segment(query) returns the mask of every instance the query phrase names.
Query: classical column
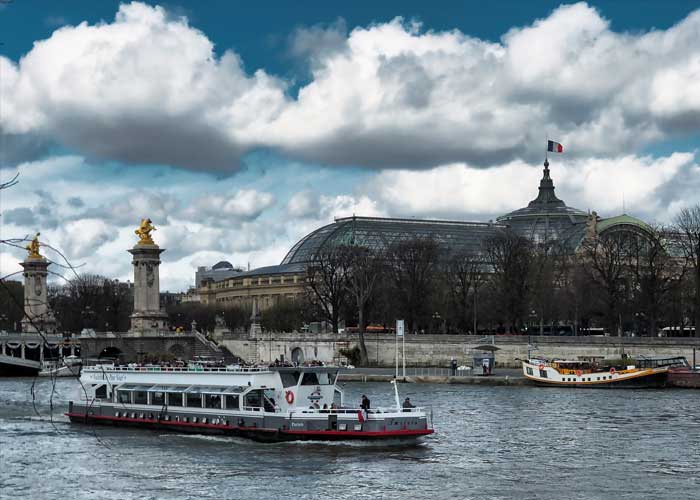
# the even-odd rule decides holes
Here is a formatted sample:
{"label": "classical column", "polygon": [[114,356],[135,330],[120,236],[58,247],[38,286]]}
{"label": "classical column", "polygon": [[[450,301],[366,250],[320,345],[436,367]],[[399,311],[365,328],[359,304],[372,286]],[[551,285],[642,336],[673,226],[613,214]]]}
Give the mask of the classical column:
{"label": "classical column", "polygon": [[39,253],[40,245],[38,238],[41,233],[37,233],[31,243],[27,246],[28,254],[25,260],[19,264],[24,268],[24,317],[21,322],[22,332],[28,333],[45,332],[56,332],[55,319],[49,309],[47,293],[47,278],[50,262]]}
{"label": "classical column", "polygon": [[135,232],[141,238],[133,248],[128,250],[133,256],[132,262],[134,271],[134,308],[131,317],[131,326],[130,331],[141,332],[166,330],[168,326],[167,314],[160,309],[159,275],[160,255],[164,250],[155,244],[150,234],[156,228],[151,225],[151,219],[143,219],[140,226]]}

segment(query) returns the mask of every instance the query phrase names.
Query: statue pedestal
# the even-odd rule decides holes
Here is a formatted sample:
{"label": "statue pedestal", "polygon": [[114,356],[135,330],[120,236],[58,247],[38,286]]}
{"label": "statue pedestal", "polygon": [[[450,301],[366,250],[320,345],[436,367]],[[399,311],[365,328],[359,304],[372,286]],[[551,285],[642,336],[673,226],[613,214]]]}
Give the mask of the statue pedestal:
{"label": "statue pedestal", "polygon": [[49,309],[47,291],[47,279],[49,262],[43,257],[30,256],[19,264],[24,268],[24,310],[25,316],[22,320],[22,332],[29,333],[36,333],[39,331],[47,333],[56,333],[56,322],[55,318]]}
{"label": "statue pedestal", "polygon": [[131,317],[131,332],[156,331],[168,330],[169,325],[167,314],[160,309],[159,266],[161,262],[159,255],[165,250],[154,244],[138,244],[128,250],[133,256],[132,262],[134,270],[134,308]]}

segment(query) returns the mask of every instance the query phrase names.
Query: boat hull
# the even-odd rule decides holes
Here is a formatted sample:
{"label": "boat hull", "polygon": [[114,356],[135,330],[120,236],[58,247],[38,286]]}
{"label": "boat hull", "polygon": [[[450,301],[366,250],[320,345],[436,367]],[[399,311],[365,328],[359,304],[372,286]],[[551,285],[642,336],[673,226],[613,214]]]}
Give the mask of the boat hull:
{"label": "boat hull", "polygon": [[596,383],[559,382],[549,381],[543,381],[526,376],[533,384],[542,387],[567,387],[593,389],[631,388],[661,388],[667,385],[667,373],[657,373],[637,377],[625,379],[612,380]]}
{"label": "boat hull", "polygon": [[433,433],[433,429],[405,429],[386,431],[342,431],[332,430],[300,431],[251,427],[242,427],[226,424],[209,424],[166,421],[157,419],[100,416],[81,413],[70,412],[66,413],[72,423],[91,425],[100,425],[136,428],[183,433],[215,435],[225,435],[245,438],[263,442],[315,441],[414,441],[419,438]]}
{"label": "boat hull", "polygon": [[39,372],[38,368],[27,367],[9,363],[0,362],[0,377],[29,377],[36,376]]}
{"label": "boat hull", "polygon": [[668,377],[668,385],[673,387],[690,388],[700,388],[700,371],[697,371],[686,368],[677,368],[669,370]]}

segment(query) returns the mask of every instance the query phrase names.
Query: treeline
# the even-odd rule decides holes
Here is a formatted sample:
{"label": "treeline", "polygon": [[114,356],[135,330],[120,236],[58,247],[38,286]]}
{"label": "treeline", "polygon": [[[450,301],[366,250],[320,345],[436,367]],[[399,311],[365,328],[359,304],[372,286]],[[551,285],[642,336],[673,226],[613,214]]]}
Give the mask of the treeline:
{"label": "treeline", "polygon": [[400,241],[382,249],[351,245],[339,245],[322,249],[307,272],[308,302],[317,316],[330,322],[335,330],[341,320],[359,326],[362,357],[366,359],[363,331],[369,323],[392,326],[397,318],[404,318],[408,332],[443,333],[535,333],[552,331],[583,332],[596,328],[611,334],[655,335],[662,326],[676,326],[681,332],[687,326],[700,324],[700,206],[681,211],[674,226],[641,228],[632,226],[613,228],[600,234],[587,234],[582,242],[560,241],[534,242],[509,230],[501,230],[474,249],[446,254],[443,245],[429,237]]}

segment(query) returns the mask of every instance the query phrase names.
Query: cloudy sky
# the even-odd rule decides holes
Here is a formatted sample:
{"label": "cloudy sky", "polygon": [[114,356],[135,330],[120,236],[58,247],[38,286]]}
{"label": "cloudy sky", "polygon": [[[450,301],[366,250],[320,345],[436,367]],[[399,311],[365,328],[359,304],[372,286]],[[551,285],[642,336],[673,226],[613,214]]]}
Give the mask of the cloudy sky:
{"label": "cloudy sky", "polygon": [[[611,217],[624,211],[649,221],[668,222],[681,207],[700,202],[700,10],[692,11],[692,2],[617,1],[564,4],[558,2],[507,0],[487,9],[482,2],[325,2],[148,2],[62,2],[16,0],[0,10],[0,182],[19,173],[19,184],[1,193],[0,238],[22,238],[41,230],[41,240],[61,250],[80,269],[125,280],[130,278],[130,256],[125,251],[138,240],[133,232],[141,217],[150,217],[156,226],[155,241],[164,248],[161,287],[181,291],[193,283],[195,267],[227,259],[236,265],[256,267],[278,263],[299,238],[336,217],[353,214],[485,221],[522,206],[535,196],[547,136],[564,144],[565,153],[550,160],[557,193],[570,205]],[[24,252],[6,247],[0,250],[0,275],[16,272]]]}

